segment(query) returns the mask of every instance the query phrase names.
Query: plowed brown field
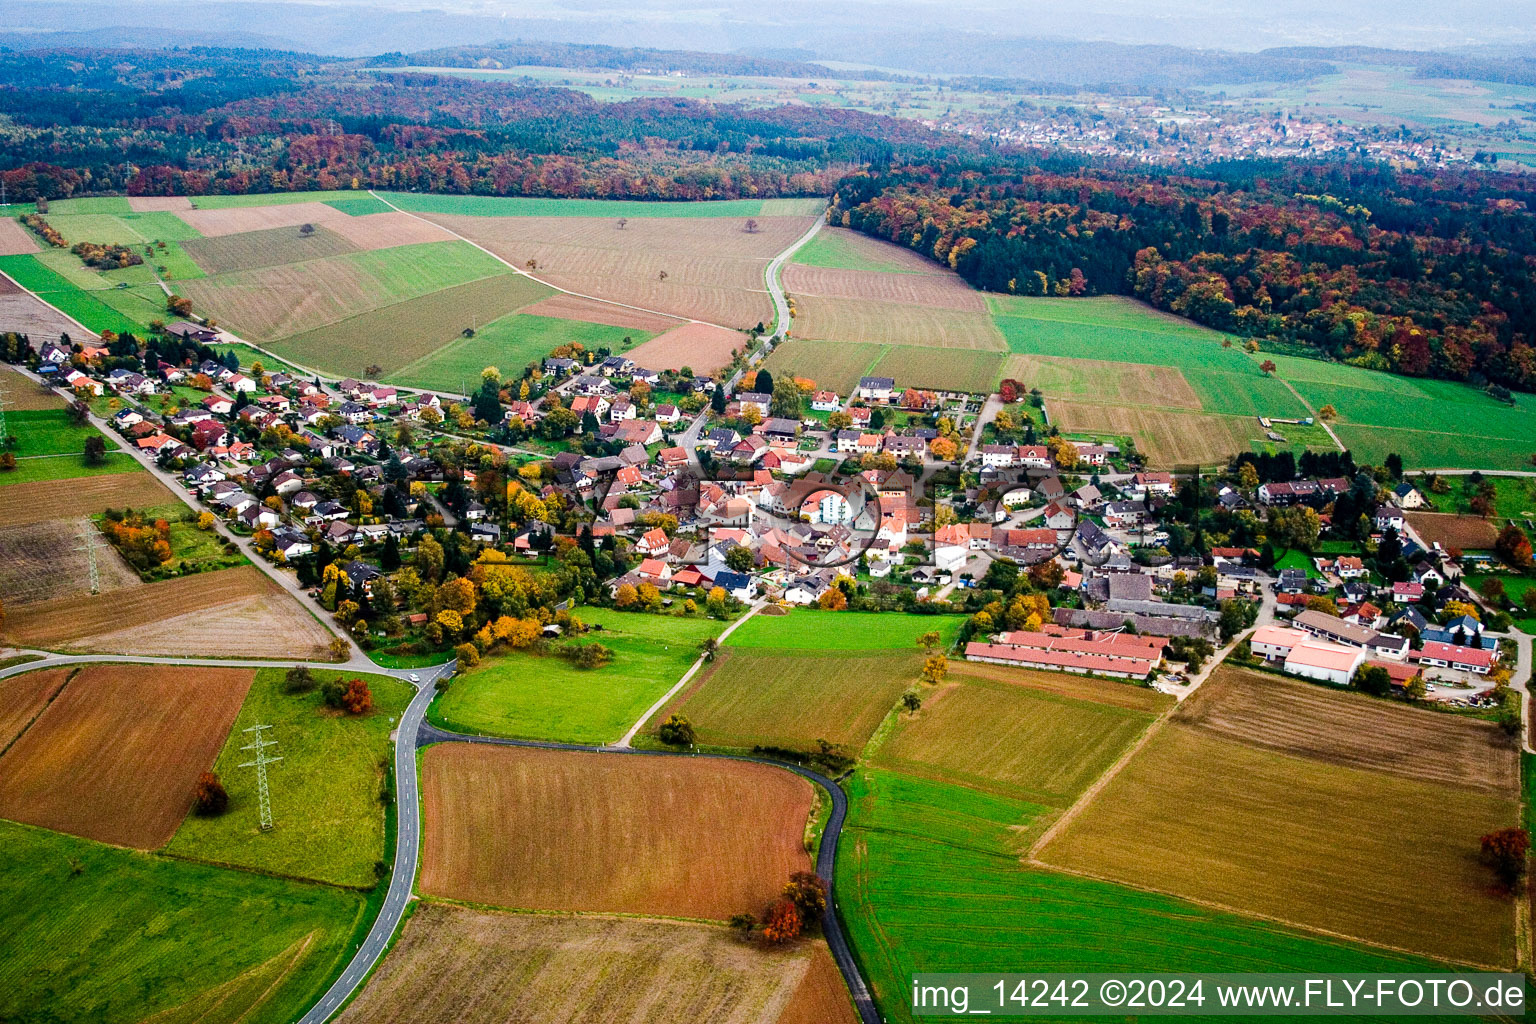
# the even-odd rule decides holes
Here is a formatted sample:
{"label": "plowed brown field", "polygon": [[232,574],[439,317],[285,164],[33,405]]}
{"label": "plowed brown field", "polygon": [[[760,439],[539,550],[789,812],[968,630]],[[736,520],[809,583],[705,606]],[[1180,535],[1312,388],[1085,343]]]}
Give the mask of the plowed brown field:
{"label": "plowed brown field", "polygon": [[95,595],[46,601],[9,610],[0,637],[13,645],[75,651],[139,655],[175,655],[326,660],[331,633],[255,566],[244,566]]}
{"label": "plowed brown field", "polygon": [[10,527],[21,526],[57,518],[75,518],[100,512],[109,507],[146,508],[175,502],[176,498],[148,472],[131,472],[71,479],[29,482],[0,487],[0,523]]}
{"label": "plowed brown field", "polygon": [[1499,527],[1493,522],[1477,516],[1414,512],[1408,512],[1406,516],[1407,521],[1424,540],[1431,543],[1437,542],[1447,549],[1456,548],[1463,551],[1492,548],[1496,541]]}
{"label": "plowed brown field", "polygon": [[454,235],[440,227],[407,213],[391,211],[361,216],[350,216],[326,221],[327,228],[363,249],[379,249],[411,244],[452,240]]}
{"label": "plowed brown field", "polygon": [[456,907],[428,901],[419,906],[375,976],[339,1019],[344,1024],[415,1024],[426,1021],[466,1024],[797,1024],[846,1024],[854,1019],[846,991],[823,942],[804,943],[785,949],[768,949],[742,942],[723,928],[681,922],[503,913]]}
{"label": "plowed brown field", "polygon": [[650,313],[596,300],[565,294],[557,294],[522,310],[526,314],[591,322],[612,326],[661,333],[682,325],[686,322],[678,318]]}
{"label": "plowed brown field", "polygon": [[767,263],[808,228],[813,219],[800,217],[762,217],[756,233],[744,231],[744,220],[733,218],[636,218],[620,231],[616,220],[605,218],[493,218],[435,215],[430,219],[480,244],[521,268],[531,259],[538,262],[533,274],[559,288],[672,315],[697,319],[732,328],[746,328],[771,317],[773,310],[763,281]]}
{"label": "plowed brown field", "polygon": [[431,747],[424,756],[422,787],[426,822],[420,886],[424,892],[462,900],[529,909],[621,912],[718,919],[740,912],[760,913],[774,898],[791,872],[811,869],[802,836],[813,796],[810,784],[786,771],[757,764],[598,754],[452,743]]}
{"label": "plowed brown field", "polygon": [[689,323],[671,330],[639,346],[628,353],[638,366],[653,370],[676,369],[687,366],[697,374],[708,374],[730,363],[732,351],[746,344],[747,338],[738,332],[702,323]]}
{"label": "plowed brown field", "polygon": [[72,669],[60,668],[36,671],[0,680],[0,753],[4,752],[12,742],[47,705],[49,701],[64,683]]}
{"label": "plowed brown field", "polygon": [[[36,383],[8,365],[0,364],[0,396],[6,410],[20,411],[62,408],[65,403],[64,399],[51,390],[45,390]],[[9,281],[0,276],[0,293]],[[0,514],[0,524],[9,521]]]}
{"label": "plowed brown field", "polygon": [[[986,311],[951,309],[872,299],[841,299],[795,294],[793,298],[797,309],[792,331],[796,337],[844,342],[871,342],[941,349],[962,349],[1007,352],[1007,343]],[[928,280],[915,275],[890,275],[903,279]],[[942,363],[945,354],[935,351],[932,358]]]}
{"label": "plowed brown field", "polygon": [[193,209],[191,198],[182,196],[135,196],[128,199],[131,210],[135,212],[150,212],[169,211],[174,212],[187,211]]}
{"label": "plowed brown field", "polygon": [[40,248],[33,234],[12,218],[0,218],[0,255],[16,255],[36,253]]}
{"label": "plowed brown field", "polygon": [[91,665],[81,669],[0,759],[0,817],[126,846],[152,850],[167,842],[191,806],[193,786],[199,773],[211,768],[254,676],[252,670],[159,666]]}
{"label": "plowed brown field", "polygon": [[[0,528],[0,595],[12,609],[26,604],[89,593],[91,589],[90,559],[82,545],[82,537],[97,530],[90,521],[82,518],[49,520],[10,528]],[[104,544],[95,554],[99,592],[104,593],[140,584],[140,577],[114,550]]]}
{"label": "plowed brown field", "polygon": [[205,236],[216,236],[288,226],[299,226],[305,223],[324,224],[330,227],[331,222],[347,219],[348,215],[321,202],[306,202],[260,207],[182,210],[176,214]]}
{"label": "plowed brown field", "polygon": [[956,275],[897,273],[792,265],[785,267],[783,280],[786,290],[795,297],[810,296],[836,299],[873,300],[985,313],[987,309],[985,297]]}
{"label": "plowed brown field", "polygon": [[0,275],[0,331],[12,331],[30,335],[35,343],[47,340],[57,340],[61,333],[70,333],[76,337],[83,336],[81,327],[50,305],[18,288],[5,275]]}

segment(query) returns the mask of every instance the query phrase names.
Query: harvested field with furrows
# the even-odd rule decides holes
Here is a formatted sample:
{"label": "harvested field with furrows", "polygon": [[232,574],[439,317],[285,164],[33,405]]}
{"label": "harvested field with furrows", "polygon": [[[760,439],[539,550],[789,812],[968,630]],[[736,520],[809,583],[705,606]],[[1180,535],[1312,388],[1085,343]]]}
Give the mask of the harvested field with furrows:
{"label": "harvested field with furrows", "polygon": [[997,388],[1004,356],[992,351],[926,348],[914,346],[892,345],[887,348],[866,374],[893,378],[901,387],[912,386],[978,393],[990,393]]}
{"label": "harvested field with furrows", "polygon": [[1493,873],[1480,861],[1478,837],[1519,822],[1519,802],[1511,797],[1294,756],[1232,740],[1206,728],[1173,721],[1159,730],[1073,820],[1035,855],[1050,866],[1206,902],[1226,908],[1453,961],[1506,968],[1516,962],[1512,901],[1497,892]]}
{"label": "harvested field with furrows", "polygon": [[0,255],[16,255],[36,253],[41,249],[33,234],[12,217],[0,218]]}
{"label": "harvested field with furrows", "polygon": [[1447,549],[1455,548],[1463,551],[1494,548],[1499,529],[1495,522],[1473,515],[1451,515],[1435,513],[1409,512],[1404,515],[1409,524],[1426,542],[1433,543],[1437,542]]}
{"label": "harvested field with furrows", "polygon": [[987,312],[917,306],[873,299],[832,299],[806,295],[793,295],[796,311],[793,332],[796,337],[847,342],[872,342],[933,348],[1007,352],[1007,343]]}
{"label": "harvested field with furrows", "polygon": [[29,335],[36,344],[51,340],[56,341],[61,333],[71,333],[75,336],[89,335],[79,325],[47,303],[19,289],[4,275],[0,273],[0,331],[12,331]]}
{"label": "harvested field with furrows", "polygon": [[183,196],[136,196],[128,198],[129,207],[134,212],[153,212],[166,211],[175,212],[192,210],[193,206],[190,198]]}
{"label": "harvested field with furrows", "polygon": [[291,226],[298,227],[305,223],[320,225],[347,218],[347,214],[321,202],[303,202],[270,206],[181,210],[176,214],[205,236],[217,236]]}
{"label": "harvested field with furrows", "polygon": [[685,922],[521,914],[477,910],[426,901],[419,905],[381,967],[339,1019],[344,1024],[400,1024],[423,1021],[453,1021],[462,1024],[611,1024],[618,1021],[633,1024],[846,1024],[854,1019],[846,992],[823,942],[805,942],[780,950],[742,942],[723,928]]}
{"label": "harvested field with furrows", "polygon": [[349,216],[327,221],[327,227],[361,249],[380,249],[413,244],[454,240],[452,233],[427,221],[403,212],[390,211],[358,216]]}
{"label": "harvested field with furrows", "polygon": [[1171,407],[1199,410],[1202,406],[1199,398],[1181,371],[1174,367],[1023,354],[1009,356],[1003,366],[1002,377],[1017,379],[1027,388],[1040,390],[1048,398],[1073,399],[1108,405]]}
{"label": "harvested field with furrows", "polygon": [[855,230],[827,225],[792,257],[792,262],[797,265],[898,273],[941,275],[954,275],[950,269],[903,246],[875,238]]}
{"label": "harvested field with furrows", "polygon": [[1156,409],[1115,407],[1078,402],[1054,401],[1047,403],[1046,410],[1051,422],[1067,433],[1130,435],[1153,467],[1164,468],[1188,464],[1211,465],[1224,464],[1237,452],[1248,450],[1251,440],[1260,434],[1257,422],[1247,417],[1178,412]]}
{"label": "harvested field with furrows", "polygon": [[1375,770],[1408,778],[1513,797],[1519,794],[1517,745],[1494,723],[1429,713],[1350,692],[1336,691],[1294,679],[1221,665],[1193,699],[1180,706],[1174,718],[1217,735],[1259,747],[1339,765]]}
{"label": "harvested field with furrows", "polygon": [[191,806],[193,786],[199,774],[212,766],[252,680],[253,670],[160,666],[89,665],[79,670],[0,760],[0,817],[125,846],[154,850],[167,842]]}
{"label": "harvested field with furrows", "polygon": [[182,292],[197,306],[250,337],[271,340],[309,331],[390,304],[490,277],[512,277],[511,271],[491,257],[460,241],[374,251],[361,251],[294,264],[287,264],[181,282]]}
{"label": "harvested field with furrows", "polygon": [[548,294],[549,288],[525,277],[507,274],[484,278],[389,305],[271,343],[270,348],[279,355],[340,375],[365,375],[365,366],[380,365],[385,377],[461,338],[464,330],[495,321]]}
{"label": "harvested field with furrows", "polygon": [[786,373],[813,380],[821,387],[830,388],[844,394],[850,392],[888,348],[875,343],[809,341],[793,337],[776,346],[763,365],[776,377]]}
{"label": "harvested field with furrows", "polygon": [[421,891],[454,899],[522,908],[647,914],[723,920],[738,912],[758,913],[774,898],[792,871],[811,870],[802,837],[813,799],[810,783],[780,768],[738,762],[644,757],[450,743],[430,747],[423,756],[424,847],[420,880]]}
{"label": "harvested field with furrows", "polygon": [[288,226],[190,240],[181,244],[183,248],[207,274],[214,275],[297,263],[357,251],[358,247],[341,235],[324,227],[318,227],[309,235],[301,234],[298,227]]}
{"label": "harvested field with furrows", "polygon": [[4,752],[15,739],[44,709],[64,684],[72,669],[67,667],[37,671],[0,679],[0,753]]}
{"label": "harvested field with furrows", "polygon": [[675,369],[688,366],[697,374],[709,374],[730,363],[732,351],[745,345],[748,340],[741,333],[702,323],[690,323],[670,330],[626,353],[637,365],[652,370]]}
{"label": "harvested field with furrows", "polygon": [[786,291],[799,300],[804,297],[846,300],[870,300],[984,313],[988,310],[985,296],[972,288],[957,275],[902,273],[886,273],[862,270],[816,267],[791,264],[784,269],[783,281]]}
{"label": "harvested field with furrows", "polygon": [[767,263],[809,227],[811,218],[759,217],[760,231],[750,234],[743,229],[744,221],[733,218],[636,218],[620,231],[615,218],[488,218],[433,215],[432,220],[492,250],[520,268],[535,259],[534,275],[558,288],[676,316],[698,319],[733,328],[747,328],[771,317],[773,311],[764,280]]}
{"label": "harvested field with furrows", "polygon": [[686,323],[679,318],[651,313],[605,302],[562,293],[558,293],[525,309],[526,314],[589,322],[656,333],[661,333]]}
{"label": "harvested field with furrows", "polygon": [[109,507],[147,508],[175,502],[175,497],[149,473],[135,471],[95,476],[11,484],[0,488],[0,522],[10,529],[54,519],[76,518],[100,512]]}
{"label": "harvested field with furrows", "polygon": [[1126,683],[1063,673],[1021,669],[1005,666],[969,662],[952,668],[970,679],[1001,682],[1063,697],[1085,700],[1112,707],[1157,714],[1167,709],[1172,702],[1169,697],[1154,690]]}
{"label": "harvested field with furrows", "polygon": [[[8,607],[13,609],[27,604],[90,593],[90,559],[83,547],[86,534],[98,532],[90,519],[47,520],[14,527],[0,528],[0,595]],[[100,592],[105,593],[140,584],[139,575],[109,546],[97,536],[98,549],[95,560],[99,575]]]}
{"label": "harvested field with furrows", "polygon": [[255,566],[244,566],[129,588],[108,594],[58,599],[9,609],[0,637],[12,645],[93,653],[326,660],[332,634]]}
{"label": "harvested field with furrows", "polygon": [[[31,411],[63,408],[65,400],[51,389],[45,388],[7,364],[0,364],[0,400],[8,411]],[[8,518],[0,515],[0,522],[11,522]],[[6,283],[4,278],[0,278],[0,288]],[[1,307],[4,299],[0,299]]]}

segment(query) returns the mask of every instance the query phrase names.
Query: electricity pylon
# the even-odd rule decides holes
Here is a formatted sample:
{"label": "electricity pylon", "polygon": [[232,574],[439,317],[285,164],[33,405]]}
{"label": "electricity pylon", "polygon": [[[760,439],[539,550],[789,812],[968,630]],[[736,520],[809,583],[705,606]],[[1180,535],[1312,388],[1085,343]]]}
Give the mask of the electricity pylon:
{"label": "electricity pylon", "polygon": [[273,728],[269,725],[258,724],[242,731],[255,734],[251,744],[240,748],[244,750],[255,750],[252,760],[241,764],[240,767],[255,767],[257,771],[257,780],[261,831],[269,831],[274,827],[272,818],[266,765],[282,760],[282,757],[269,757],[265,752],[266,747],[275,746],[277,742],[264,739],[262,730]]}
{"label": "electricity pylon", "polygon": [[76,550],[84,551],[87,557],[90,582],[90,593],[95,595],[100,593],[100,587],[99,566],[96,553],[98,540],[96,532],[90,521],[86,520],[82,529],[81,544]]}

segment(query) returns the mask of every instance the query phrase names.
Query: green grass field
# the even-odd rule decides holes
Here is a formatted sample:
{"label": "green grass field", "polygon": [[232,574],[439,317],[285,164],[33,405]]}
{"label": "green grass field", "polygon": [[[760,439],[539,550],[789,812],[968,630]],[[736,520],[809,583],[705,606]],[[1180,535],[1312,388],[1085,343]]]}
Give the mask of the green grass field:
{"label": "green grass field", "polygon": [[14,470],[0,470],[0,486],[63,479],[142,472],[144,468],[129,454],[109,448],[108,455],[100,465],[87,465],[82,456],[66,455],[25,459],[19,459]]}
{"label": "green grass field", "polygon": [[83,274],[94,276],[99,287],[89,290],[70,280],[46,264],[41,257],[49,254],[0,256],[0,270],[62,312],[78,321],[94,332],[109,330],[120,333],[127,332],[143,333],[147,328],[150,317],[138,318],[126,315],[115,306],[123,300],[115,299],[110,303],[102,298],[107,294],[107,283],[81,266],[76,258],[67,254]]}
{"label": "green grass field", "polygon": [[270,354],[244,344],[219,343],[214,350],[220,355],[232,351],[236,353],[242,367],[249,369],[259,362],[266,372],[286,372],[300,376],[308,375]]}
{"label": "green grass field", "polygon": [[332,190],[233,195],[212,195],[190,197],[195,209],[217,209],[285,205],[292,203],[346,201],[370,198],[366,192],[356,191]]}
{"label": "green grass field", "polygon": [[62,408],[41,410],[18,410],[9,412],[5,418],[7,430],[18,439],[18,445],[10,450],[20,461],[30,456],[50,456],[82,453],[86,438],[101,435],[91,424],[76,425],[69,418],[68,412]]}
{"label": "green grass field", "polygon": [[[909,264],[892,260],[882,260],[868,252],[876,243],[857,244],[860,237],[851,231],[824,229],[793,254],[791,262],[808,266],[893,273],[918,273]],[[940,269],[936,263],[932,272],[939,273]]]}
{"label": "green grass field", "polygon": [[904,716],[873,757],[875,765],[1046,805],[1068,807],[1155,719],[1152,713],[1049,692],[993,678],[966,675],[959,665],[951,676],[953,683],[936,693],[924,693],[925,704],[916,714]]}
{"label": "green grass field", "polygon": [[[359,888],[371,888],[377,879],[374,866],[385,859],[385,807],[379,797],[392,750],[389,736],[412,696],[410,685],[386,676],[364,675],[374,699],[374,712],[358,719],[325,709],[318,691],[293,695],[284,691],[284,669],[260,669],[215,766],[230,796],[230,810],[218,818],[187,817],[166,850],[179,856]],[[284,759],[267,771],[274,813],[279,827],[269,833],[260,832],[253,770],[238,766],[249,759],[247,728],[258,723],[274,726],[265,735],[278,744],[272,752]],[[316,671],[316,679],[354,679],[355,673]]]}
{"label": "green grass field", "polygon": [[[1536,518],[1536,478],[1485,475],[1483,481],[1494,487],[1493,516],[1495,520],[1515,519],[1524,525],[1528,520],[1528,514]],[[1478,487],[1470,484],[1470,478],[1465,476],[1444,477],[1450,491],[1444,494],[1434,494],[1416,478],[1409,478],[1434,505],[1434,511],[1470,515],[1470,501],[1477,495]]]}
{"label": "green grass field", "polygon": [[325,205],[332,207],[351,216],[363,216],[390,211],[391,207],[381,200],[371,195],[356,195],[343,198],[325,200]]}
{"label": "green grass field", "polygon": [[407,212],[498,217],[625,217],[629,218],[803,216],[813,215],[825,206],[821,199],[790,200],[734,200],[691,202],[666,202],[544,198],[464,196],[415,193],[380,192],[379,197]]}
{"label": "green grass field", "polygon": [[617,740],[651,704],[677,682],[699,655],[698,643],[718,634],[726,625],[716,620],[624,613],[584,607],[575,613],[583,622],[603,624],[604,629],[587,634],[580,642],[599,642],[614,652],[611,662],[600,669],[584,670],[553,654],[540,656],[517,653],[492,657],[458,679],[431,705],[430,720],[444,728],[463,732],[597,744]]}
{"label": "green grass field", "polygon": [[389,383],[461,393],[477,387],[481,370],[488,366],[497,366],[508,377],[514,377],[530,362],[542,360],[552,349],[571,342],[579,342],[589,350],[605,346],[616,352],[623,350],[623,340],[628,337],[635,346],[650,339],[654,334],[638,330],[544,316],[514,313],[486,324],[478,330],[474,338],[461,338],[390,374]]}
{"label": "green grass field", "polygon": [[812,752],[821,738],[857,754],[901,695],[919,679],[923,660],[916,645],[896,651],[844,651],[832,659],[819,652],[730,647],[697,687],[683,694],[651,721],[652,731],[672,713],[682,714],[694,725],[699,743],[710,746],[749,748],[760,745]]}
{"label": "green grass field", "polygon": [[1029,803],[873,769],[861,769],[850,781],[850,819],[841,839],[836,880],[842,919],[884,1016],[891,1021],[912,1022],[908,996],[912,972],[1051,971],[1399,971],[1424,968],[1421,961],[1314,938],[1162,896],[1057,873],[1027,869],[1019,863],[1018,837],[1045,809]]}
{"label": "green grass field", "polygon": [[6,866],[0,880],[0,1019],[25,1024],[64,1021],[129,1024],[166,1012],[164,1020],[191,1021],[221,995],[227,1000],[218,1019],[283,1024],[298,1018],[351,955],[353,936],[364,916],[365,896],[335,887],[301,883],[129,851],[3,821],[0,831]]}
{"label": "green grass field", "polygon": [[215,531],[198,529],[195,522],[186,518],[192,512],[185,505],[178,503],[140,510],[148,523],[163,518],[169,526],[169,540],[173,554],[172,559],[158,568],[154,575],[157,579],[189,572],[210,571],[250,564],[249,559],[237,549],[234,554],[226,553],[221,535]]}
{"label": "green grass field", "polygon": [[1515,626],[1525,633],[1536,635],[1536,577],[1520,576],[1509,573],[1498,574],[1471,574],[1466,577],[1466,583],[1474,589],[1478,588],[1486,579],[1495,578],[1503,583],[1508,597],[1522,606],[1523,612],[1512,612]]}
{"label": "green grass field", "polygon": [[126,197],[116,196],[102,196],[100,197],[85,197],[55,200],[49,204],[49,212],[44,216],[87,214],[132,214],[131,204]]}
{"label": "green grass field", "polygon": [[1473,388],[1455,382],[1404,377],[1340,364],[1276,354],[1277,375],[1292,384],[1316,409],[1331,403],[1340,415],[1333,428],[1360,461],[1378,464],[1390,452],[1398,453],[1410,469],[1437,468],[1527,469],[1536,444],[1536,397],[1516,394],[1516,405],[1506,405]]}
{"label": "green grass field", "polygon": [[954,641],[963,620],[960,616],[919,615],[896,612],[828,612],[801,608],[784,615],[755,615],[731,634],[724,644],[734,648],[770,648],[782,650],[835,650],[844,651],[917,650],[916,639],[929,631],[938,631],[946,645]]}
{"label": "green grass field", "polygon": [[132,212],[111,213],[97,212],[59,214],[52,211],[44,217],[68,242],[87,242],[136,246],[155,241],[183,241],[201,237],[201,233],[173,213],[161,211],[136,213]]}

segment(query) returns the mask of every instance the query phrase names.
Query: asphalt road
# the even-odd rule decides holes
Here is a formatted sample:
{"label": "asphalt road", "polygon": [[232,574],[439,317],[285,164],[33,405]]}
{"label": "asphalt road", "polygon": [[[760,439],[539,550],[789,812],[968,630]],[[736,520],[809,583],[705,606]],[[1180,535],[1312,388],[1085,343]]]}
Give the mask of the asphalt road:
{"label": "asphalt road", "polygon": [[[831,800],[832,808],[818,849],[816,872],[826,882],[830,913],[823,917],[823,932],[831,952],[842,974],[863,1024],[883,1024],[848,944],[838,911],[834,881],[838,841],[847,815],[847,797],[835,781],[809,768],[771,759],[742,755],[696,754],[666,751],[473,736],[444,731],[428,723],[422,723],[415,733],[415,744],[422,747],[442,742],[461,742],[614,755],[708,758],[762,763],[794,772],[820,787]],[[321,1024],[323,1017],[307,1017],[299,1024]],[[399,751],[405,751],[403,731]],[[401,798],[404,799],[405,787],[400,785]],[[401,859],[397,854],[397,878]]]}
{"label": "asphalt road", "polygon": [[[395,762],[397,825],[395,860],[389,887],[377,918],[345,969],[325,993],[300,1020],[298,1024],[323,1024],[347,1002],[386,952],[409,903],[417,871],[421,828],[415,755],[427,708],[433,698],[437,679],[452,672],[454,667],[452,663],[415,673],[422,677],[418,690],[401,719],[396,735]],[[407,678],[412,672],[396,670],[389,674]]]}

